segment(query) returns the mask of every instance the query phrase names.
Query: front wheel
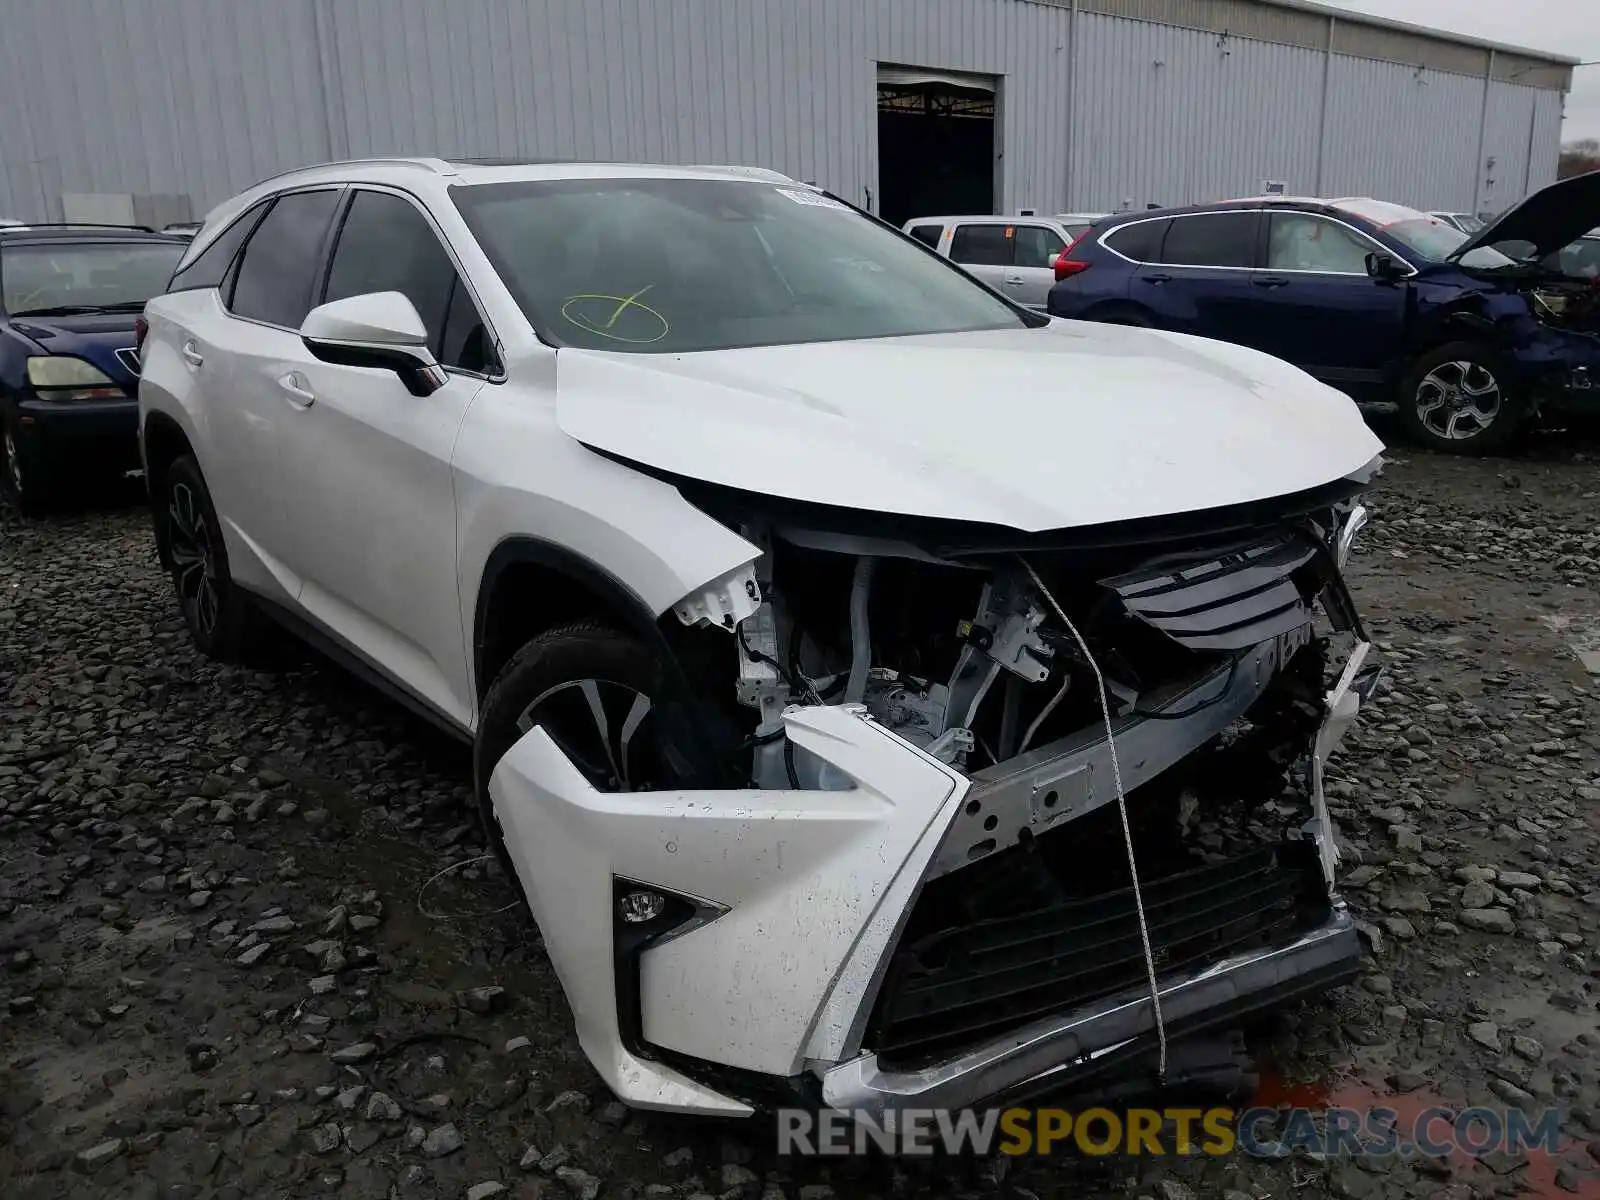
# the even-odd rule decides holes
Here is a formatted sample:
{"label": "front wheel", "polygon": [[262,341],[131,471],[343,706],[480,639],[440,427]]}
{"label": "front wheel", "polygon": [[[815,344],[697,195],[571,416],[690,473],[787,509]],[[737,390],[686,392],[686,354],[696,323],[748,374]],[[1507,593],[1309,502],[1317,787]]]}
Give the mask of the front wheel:
{"label": "front wheel", "polygon": [[4,486],[24,516],[34,517],[43,515],[48,509],[53,482],[45,459],[18,428],[12,418],[2,418],[0,422],[0,440],[3,444],[4,464]]}
{"label": "front wheel", "polygon": [[678,747],[682,741],[664,729],[662,699],[666,691],[666,674],[657,655],[639,639],[595,623],[583,622],[546,631],[522,647],[502,668],[485,697],[474,755],[476,793],[485,834],[508,877],[523,891],[487,786],[495,767],[509,749],[538,724],[596,790],[610,792],[655,790],[679,785],[693,773]]}
{"label": "front wheel", "polygon": [[1446,345],[1417,359],[1402,382],[1398,399],[1400,417],[1413,439],[1438,452],[1465,455],[1490,454],[1504,449],[1519,432],[1527,416],[1527,406],[1521,395],[1509,389],[1500,357],[1484,347],[1468,343]]}

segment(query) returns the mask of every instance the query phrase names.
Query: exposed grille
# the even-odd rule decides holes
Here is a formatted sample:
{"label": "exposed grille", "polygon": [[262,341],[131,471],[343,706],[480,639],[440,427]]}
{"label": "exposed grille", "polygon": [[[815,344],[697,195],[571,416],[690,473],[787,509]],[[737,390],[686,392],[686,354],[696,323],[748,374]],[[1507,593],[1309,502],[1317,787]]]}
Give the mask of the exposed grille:
{"label": "exposed grille", "polygon": [[1316,574],[1315,568],[1305,571],[1317,553],[1317,545],[1307,533],[1294,532],[1206,559],[1155,566],[1101,581],[1119,595],[1129,611],[1190,649],[1237,651],[1296,628],[1312,618],[1311,599],[1323,581],[1305,577]]}
{"label": "exposed grille", "polygon": [[[895,951],[873,1014],[867,1045],[886,1063],[907,1067],[950,1056],[1049,1015],[1144,985],[1146,977],[1132,891],[1128,889],[1033,909],[1012,916],[958,925],[903,942]],[[1311,843],[1288,842],[1225,862],[1142,883],[1156,966],[1162,978],[1183,977],[1231,955],[1287,940],[1324,922],[1330,912],[1319,865]],[[914,911],[908,929],[919,923]]]}
{"label": "exposed grille", "polygon": [[133,375],[138,376],[140,372],[140,362],[137,348],[133,347],[116,349],[115,354],[120,363]]}

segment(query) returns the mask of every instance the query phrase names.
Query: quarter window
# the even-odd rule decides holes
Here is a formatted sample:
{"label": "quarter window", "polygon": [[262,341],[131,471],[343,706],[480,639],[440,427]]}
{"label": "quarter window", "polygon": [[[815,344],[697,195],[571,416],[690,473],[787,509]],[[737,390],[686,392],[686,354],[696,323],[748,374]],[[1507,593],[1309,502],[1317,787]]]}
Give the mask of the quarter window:
{"label": "quarter window", "polygon": [[221,287],[241,245],[254,229],[269,205],[269,201],[260,203],[248,210],[219,235],[189,264],[174,275],[167,290],[173,292]]}
{"label": "quarter window", "polygon": [[927,224],[913,227],[910,231],[910,236],[933,248],[937,248],[944,229],[943,224]]}
{"label": "quarter window", "polygon": [[955,262],[970,265],[1012,265],[1012,238],[1008,237],[1008,227],[1000,224],[966,224],[957,227],[953,235],[950,257]]}
{"label": "quarter window", "polygon": [[1253,212],[1223,212],[1174,217],[1167,232],[1159,261],[1164,265],[1206,267],[1250,267],[1254,265],[1257,214]]}
{"label": "quarter window", "polygon": [[1267,265],[1269,269],[1359,275],[1366,275],[1365,259],[1374,247],[1343,225],[1312,214],[1293,212],[1276,212],[1271,214]]}
{"label": "quarter window", "polygon": [[229,304],[234,315],[297,329],[311,306],[313,283],[326,233],[340,194],[337,190],[320,190],[282,195],[262,219],[243,249]]}

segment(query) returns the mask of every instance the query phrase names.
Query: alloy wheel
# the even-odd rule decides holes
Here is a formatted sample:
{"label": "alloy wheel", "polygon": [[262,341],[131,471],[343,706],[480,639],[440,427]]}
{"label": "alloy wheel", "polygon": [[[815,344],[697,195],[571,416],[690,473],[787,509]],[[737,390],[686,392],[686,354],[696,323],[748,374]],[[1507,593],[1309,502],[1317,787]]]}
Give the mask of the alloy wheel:
{"label": "alloy wheel", "polygon": [[190,486],[181,482],[174,485],[169,493],[168,522],[168,546],[181,607],[197,631],[204,637],[215,633],[220,613],[220,600],[216,572],[215,536]]}
{"label": "alloy wheel", "polygon": [[521,734],[541,725],[549,736],[596,789],[609,792],[650,790],[662,775],[650,698],[630,687],[604,680],[587,679],[561,683],[541,693],[520,714],[515,725]]}
{"label": "alloy wheel", "polygon": [[1428,432],[1444,440],[1466,440],[1484,433],[1501,413],[1503,397],[1499,383],[1491,371],[1480,363],[1469,361],[1452,361],[1439,364],[1429,371],[1418,384],[1414,400],[1418,420]]}

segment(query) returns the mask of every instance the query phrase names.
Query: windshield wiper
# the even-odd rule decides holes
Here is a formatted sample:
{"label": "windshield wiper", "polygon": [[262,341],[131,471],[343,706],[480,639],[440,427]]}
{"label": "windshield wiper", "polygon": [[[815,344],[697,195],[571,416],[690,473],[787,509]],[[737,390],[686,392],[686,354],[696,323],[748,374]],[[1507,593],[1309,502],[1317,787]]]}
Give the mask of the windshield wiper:
{"label": "windshield wiper", "polygon": [[15,311],[9,314],[14,317],[84,315],[125,312],[141,312],[145,303],[129,301],[106,305],[94,305],[74,304],[51,306]]}

